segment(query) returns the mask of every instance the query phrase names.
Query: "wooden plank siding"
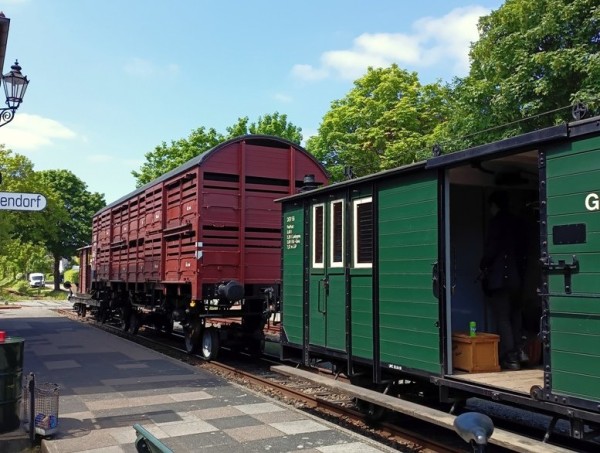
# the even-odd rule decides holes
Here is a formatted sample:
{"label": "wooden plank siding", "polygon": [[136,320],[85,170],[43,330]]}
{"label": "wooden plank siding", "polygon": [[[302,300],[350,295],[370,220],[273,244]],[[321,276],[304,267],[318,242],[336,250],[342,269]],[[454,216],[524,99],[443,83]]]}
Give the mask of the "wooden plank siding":
{"label": "wooden plank siding", "polygon": [[284,331],[290,343],[301,345],[303,341],[304,320],[303,315],[304,287],[304,215],[303,206],[286,206],[283,215],[283,238],[284,242],[282,250],[283,268],[282,305],[281,309],[283,314],[282,323]]}
{"label": "wooden plank siding", "polygon": [[382,184],[379,195],[379,291],[380,357],[383,363],[440,373],[439,340],[439,313],[438,302],[432,293],[432,265],[438,255],[438,228],[437,177],[433,174],[422,174],[414,176],[391,179]]}
{"label": "wooden plank siding", "polygon": [[[600,211],[587,211],[584,201],[588,193],[600,193],[600,138],[590,138],[558,145],[547,153],[546,173],[547,177],[548,251],[554,263],[563,260],[570,264],[575,254],[580,263],[579,272],[572,274],[572,294],[565,293],[565,279],[563,274],[549,275],[549,292],[555,295],[550,297],[550,359],[552,378],[551,383],[553,393],[600,401],[600,330],[598,326],[600,319]],[[552,234],[555,225],[586,224],[586,238],[584,243],[572,244],[555,244]]]}

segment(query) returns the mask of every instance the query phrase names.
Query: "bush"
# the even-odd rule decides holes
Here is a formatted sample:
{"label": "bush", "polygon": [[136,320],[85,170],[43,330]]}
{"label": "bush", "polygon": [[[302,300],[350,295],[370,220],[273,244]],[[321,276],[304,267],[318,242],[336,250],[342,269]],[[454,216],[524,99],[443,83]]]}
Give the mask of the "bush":
{"label": "bush", "polygon": [[18,280],[13,287],[13,289],[19,293],[24,294],[28,293],[29,287],[29,283],[25,281],[21,280]]}
{"label": "bush", "polygon": [[79,271],[77,270],[70,269],[64,272],[64,279],[65,283],[67,281],[73,284],[79,285]]}

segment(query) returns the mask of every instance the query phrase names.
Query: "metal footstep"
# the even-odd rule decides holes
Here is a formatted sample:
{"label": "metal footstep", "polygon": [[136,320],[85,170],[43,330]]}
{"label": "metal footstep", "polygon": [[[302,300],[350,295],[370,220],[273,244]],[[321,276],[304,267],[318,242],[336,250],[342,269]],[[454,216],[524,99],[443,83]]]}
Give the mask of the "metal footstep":
{"label": "metal footstep", "polygon": [[136,432],[136,438],[135,445],[137,453],[174,453],[140,424],[134,424],[133,427]]}

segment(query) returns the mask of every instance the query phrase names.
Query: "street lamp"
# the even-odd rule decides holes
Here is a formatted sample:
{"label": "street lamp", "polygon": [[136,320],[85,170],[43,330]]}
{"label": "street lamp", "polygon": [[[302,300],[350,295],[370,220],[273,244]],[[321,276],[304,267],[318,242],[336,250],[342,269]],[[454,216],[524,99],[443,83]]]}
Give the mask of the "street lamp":
{"label": "street lamp", "polygon": [[10,66],[12,70],[2,76],[2,80],[4,84],[4,89],[6,97],[6,103],[8,107],[0,110],[0,127],[11,121],[14,117],[14,114],[22,102],[28,85],[30,81],[21,72],[21,67],[16,60],[14,66]]}
{"label": "street lamp", "polygon": [[2,81],[3,81],[7,107],[0,110],[0,126],[3,126],[12,120],[16,111],[22,102],[28,85],[30,81],[21,72],[21,67],[16,60],[15,64],[11,66],[11,71],[10,71],[2,76]]}
{"label": "street lamp", "polygon": [[[21,67],[16,60],[10,71],[1,77],[4,87],[6,98],[6,103],[7,107],[0,109],[0,127],[12,121],[15,113],[22,101],[29,82],[26,76],[22,76]],[[7,44],[10,23],[10,19],[6,18],[4,14],[0,11],[0,75],[3,68]]]}

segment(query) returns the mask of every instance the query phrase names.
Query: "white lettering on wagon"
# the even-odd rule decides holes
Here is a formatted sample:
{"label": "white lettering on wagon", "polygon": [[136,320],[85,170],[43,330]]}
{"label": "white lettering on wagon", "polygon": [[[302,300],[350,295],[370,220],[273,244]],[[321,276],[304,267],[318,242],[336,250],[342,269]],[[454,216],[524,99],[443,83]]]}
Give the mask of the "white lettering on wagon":
{"label": "white lettering on wagon", "polygon": [[591,193],[586,196],[585,201],[585,206],[587,210],[592,211],[596,211],[600,210],[600,197],[595,193]]}

